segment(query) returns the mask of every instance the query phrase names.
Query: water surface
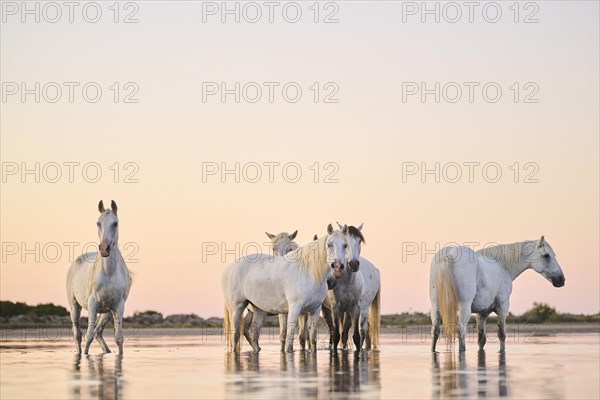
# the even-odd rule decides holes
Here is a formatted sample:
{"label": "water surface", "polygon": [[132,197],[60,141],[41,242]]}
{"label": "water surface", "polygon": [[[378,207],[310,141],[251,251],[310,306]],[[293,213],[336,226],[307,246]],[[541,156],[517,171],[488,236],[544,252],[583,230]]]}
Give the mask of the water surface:
{"label": "water surface", "polygon": [[238,355],[226,354],[221,336],[190,335],[185,329],[131,335],[125,345],[125,355],[99,354],[99,347],[93,343],[91,356],[76,356],[72,341],[13,336],[0,341],[0,399],[97,399],[232,398],[379,398],[531,398],[548,399],[599,398],[600,350],[598,334],[561,334],[510,341],[505,354],[498,354],[498,343],[488,343],[485,352],[478,352],[476,343],[469,343],[464,357],[454,352],[430,353],[427,338],[393,334],[382,335],[381,352],[321,351],[314,354],[300,352],[281,354],[275,338],[262,339],[262,350],[258,355],[247,350]]}

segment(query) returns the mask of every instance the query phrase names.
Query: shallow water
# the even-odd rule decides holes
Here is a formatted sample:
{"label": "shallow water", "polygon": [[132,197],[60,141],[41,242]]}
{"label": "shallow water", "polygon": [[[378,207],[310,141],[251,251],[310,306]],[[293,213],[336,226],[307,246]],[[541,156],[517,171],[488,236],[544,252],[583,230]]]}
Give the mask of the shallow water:
{"label": "shallow water", "polygon": [[453,397],[476,398],[599,398],[600,350],[598,334],[565,334],[529,337],[525,340],[507,341],[507,354],[499,355],[497,343],[488,342],[485,352],[478,353],[476,343],[469,343],[464,358],[453,352],[429,353],[428,337],[399,334],[383,334],[381,342],[381,351],[357,353],[350,351],[303,353],[281,354],[275,336],[263,337],[259,355],[245,350],[238,356],[225,353],[221,336],[191,335],[185,329],[157,333],[139,332],[128,337],[123,357],[113,354],[100,355],[97,343],[92,345],[92,355],[79,357],[73,353],[74,345],[70,340],[32,334],[8,337],[3,336],[0,342],[0,399],[20,398],[69,399],[92,398],[154,399],[175,398],[301,398],[442,398]]}

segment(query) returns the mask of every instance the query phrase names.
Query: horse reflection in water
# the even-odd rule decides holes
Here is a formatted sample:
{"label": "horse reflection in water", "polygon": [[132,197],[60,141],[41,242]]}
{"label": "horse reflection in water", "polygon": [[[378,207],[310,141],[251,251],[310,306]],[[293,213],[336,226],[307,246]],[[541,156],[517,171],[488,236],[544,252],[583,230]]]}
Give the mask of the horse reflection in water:
{"label": "horse reflection in water", "polygon": [[341,353],[333,352],[330,355],[330,392],[340,392],[344,393],[359,392],[365,387],[379,391],[380,387],[379,362],[379,352],[352,352],[342,351]]}
{"label": "horse reflection in water", "polygon": [[[73,381],[71,391],[71,398],[76,399],[87,399],[91,398],[104,399],[121,399],[123,390],[122,379],[122,366],[123,354],[118,354],[113,356],[108,354],[102,354],[91,356],[78,354],[74,356],[73,364],[72,377]],[[110,367],[112,358],[114,361],[114,367]]]}
{"label": "horse reflection in water", "polygon": [[[225,369],[227,373],[225,393],[226,397],[284,398],[288,397],[295,398],[301,397],[312,398],[330,398],[332,393],[355,393],[360,392],[361,397],[378,397],[381,388],[380,377],[379,352],[356,352],[340,351],[329,354],[321,353],[317,354],[308,352],[280,353],[279,362],[269,355],[253,352],[245,352],[240,354],[228,353],[225,357]],[[327,375],[323,373],[328,367],[330,371]]]}
{"label": "horse reflection in water", "polygon": [[[486,355],[485,350],[480,350],[477,355],[477,367],[476,371],[468,369],[465,352],[457,354],[451,352],[439,354],[437,353],[432,354],[432,398],[463,397],[467,397],[471,398],[475,397],[475,390],[478,398],[484,398],[488,397],[495,398],[508,396],[508,387],[506,363],[506,353],[502,352],[498,353],[498,367],[497,376],[487,369]],[[471,378],[476,376],[476,386],[471,382]],[[440,356],[443,360],[440,366]]]}

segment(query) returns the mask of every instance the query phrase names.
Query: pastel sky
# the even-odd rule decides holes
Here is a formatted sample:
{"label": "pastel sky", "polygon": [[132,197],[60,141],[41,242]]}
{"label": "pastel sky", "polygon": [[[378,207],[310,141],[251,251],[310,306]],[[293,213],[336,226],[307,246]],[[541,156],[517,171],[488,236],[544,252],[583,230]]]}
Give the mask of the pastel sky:
{"label": "pastel sky", "polygon": [[[0,46],[2,92],[0,157],[2,162],[0,299],[66,305],[65,280],[72,255],[97,245],[97,202],[115,200],[119,206],[121,248],[136,276],[125,314],[140,310],[219,316],[224,312],[219,278],[223,268],[255,243],[267,252],[265,232],[298,231],[300,245],[325,232],[328,223],[365,224],[363,255],[380,268],[382,276],[382,312],[429,311],[428,274],[432,251],[448,243],[507,243],[545,236],[554,248],[567,279],[565,288],[558,289],[531,270],[515,281],[510,311],[521,314],[535,302],[546,302],[564,312],[593,313],[599,312],[599,4],[591,1],[538,1],[533,8],[508,9],[513,2],[502,3],[499,22],[488,23],[478,7],[470,24],[466,7],[459,21],[451,23],[455,10],[440,8],[440,23],[410,7],[422,4],[392,1],[319,3],[317,17],[311,2],[298,2],[302,15],[296,24],[283,18],[284,1],[273,12],[274,23],[268,22],[268,9],[262,6],[262,20],[252,23],[256,11],[247,6],[238,23],[210,7],[218,3],[142,1],[116,15],[109,2],[101,2],[102,14],[98,23],[87,23],[78,7],[70,24],[66,8],[58,23],[51,23],[55,10],[40,9],[40,23],[3,3]],[[224,82],[230,90],[240,81],[240,101],[206,93]],[[423,82],[430,91],[440,82],[439,96],[406,94]],[[33,89],[40,81],[39,102],[29,93],[22,102],[21,87]],[[239,183],[233,174],[221,175],[221,167],[233,169],[240,163]],[[438,162],[440,174],[421,175],[422,169],[435,169]],[[96,86],[103,90],[98,102],[91,103]],[[263,91],[261,99],[252,104],[257,86]],[[291,102],[297,87],[303,90],[298,102]],[[216,165],[220,172],[203,177],[203,173]],[[66,82],[75,82],[72,103]],[[293,19],[295,9],[287,5],[286,18]],[[23,169],[35,169],[38,162],[40,173],[23,174]],[[474,100],[470,102],[467,82],[472,82]],[[486,9],[486,19],[494,19],[494,10]],[[274,82],[272,103],[267,82]],[[127,15],[138,23],[122,23]],[[268,165],[275,165],[271,183]],[[470,183],[468,164],[475,169]],[[338,23],[322,23],[327,16]]]}

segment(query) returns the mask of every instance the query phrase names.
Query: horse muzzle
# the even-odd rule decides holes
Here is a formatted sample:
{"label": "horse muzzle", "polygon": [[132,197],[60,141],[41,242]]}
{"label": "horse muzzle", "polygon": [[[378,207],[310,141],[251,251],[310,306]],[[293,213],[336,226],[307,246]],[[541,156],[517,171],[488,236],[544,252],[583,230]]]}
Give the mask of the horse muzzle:
{"label": "horse muzzle", "polygon": [[103,242],[99,245],[99,247],[100,255],[103,257],[108,257],[110,253],[110,247],[107,243]]}
{"label": "horse muzzle", "polygon": [[356,272],[359,270],[360,264],[359,260],[358,260],[354,259],[356,260],[351,260],[349,263],[349,267],[352,272]]}
{"label": "horse muzzle", "polygon": [[566,279],[565,279],[564,275],[559,275],[561,276],[553,277],[552,279],[552,283],[554,287],[563,287],[565,284]]}
{"label": "horse muzzle", "polygon": [[331,264],[332,271],[332,275],[336,278],[340,278],[342,274],[344,267],[343,263],[337,261]]}

